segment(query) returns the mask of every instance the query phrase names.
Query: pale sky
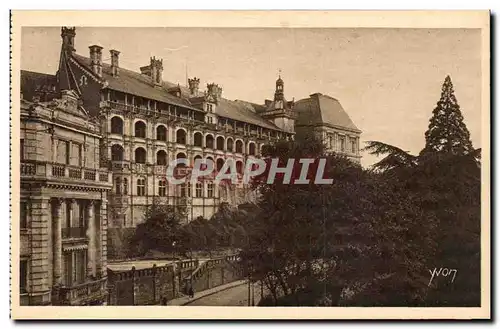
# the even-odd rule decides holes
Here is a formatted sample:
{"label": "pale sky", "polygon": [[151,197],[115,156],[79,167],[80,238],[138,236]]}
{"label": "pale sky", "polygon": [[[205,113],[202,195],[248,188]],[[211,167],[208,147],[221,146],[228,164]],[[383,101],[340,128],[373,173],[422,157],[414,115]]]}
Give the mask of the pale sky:
{"label": "pale sky", "polygon": [[[358,128],[362,130],[361,141],[376,140],[392,144],[416,154],[423,148],[428,121],[440,96],[441,86],[447,74],[451,76],[457,98],[474,146],[480,148],[481,82],[481,49],[480,30],[464,29],[346,29],[224,28],[77,28],[75,42],[76,53],[88,56],[88,46],[95,44],[103,46],[103,59],[109,63],[109,49],[120,50],[120,67],[138,71],[140,66],[148,65],[150,55],[163,59],[163,80],[185,84],[187,67],[189,77],[199,77],[204,90],[207,83],[214,82],[223,87],[223,97],[260,103],[272,98],[279,68],[285,84],[285,98],[297,100],[318,92],[337,98]],[[21,69],[54,74],[57,69],[61,44],[60,27],[43,28],[23,28]],[[375,157],[363,153],[362,165],[368,166],[377,161]]]}

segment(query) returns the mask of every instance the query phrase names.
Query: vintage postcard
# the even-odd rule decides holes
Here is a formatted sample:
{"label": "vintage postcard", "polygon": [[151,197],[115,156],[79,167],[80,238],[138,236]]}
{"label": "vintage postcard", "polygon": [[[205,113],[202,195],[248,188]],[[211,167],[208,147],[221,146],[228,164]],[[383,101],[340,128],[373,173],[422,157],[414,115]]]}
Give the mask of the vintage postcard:
{"label": "vintage postcard", "polygon": [[490,319],[490,17],[487,11],[338,12],[312,11],[13,11],[11,35],[11,193],[11,306],[13,319]]}

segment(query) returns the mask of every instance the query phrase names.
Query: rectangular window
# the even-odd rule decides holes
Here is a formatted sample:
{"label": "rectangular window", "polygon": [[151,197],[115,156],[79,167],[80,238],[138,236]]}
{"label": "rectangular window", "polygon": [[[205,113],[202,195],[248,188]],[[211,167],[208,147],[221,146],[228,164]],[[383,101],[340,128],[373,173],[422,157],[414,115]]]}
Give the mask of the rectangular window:
{"label": "rectangular window", "polygon": [[357,139],[353,138],[351,140],[352,145],[351,143],[351,152],[354,154],[356,154],[356,140]]}
{"label": "rectangular window", "polygon": [[180,185],[180,197],[186,197],[186,184],[184,183]]}
{"label": "rectangular window", "polygon": [[158,195],[163,197],[166,196],[166,180],[160,180],[159,182]]}
{"label": "rectangular window", "polygon": [[25,160],[25,152],[24,139],[20,139],[20,160],[21,162]]}
{"label": "rectangular window", "polygon": [[70,148],[70,142],[66,141],[65,142],[65,162],[66,164],[70,164],[70,153],[71,155]]}
{"label": "rectangular window", "polygon": [[209,182],[211,183],[208,183],[207,188],[207,196],[208,198],[212,198],[214,195],[214,190],[213,186],[214,187],[213,183]]}
{"label": "rectangular window", "polygon": [[190,182],[188,182],[187,185],[187,196],[190,197],[192,196],[192,187]]}
{"label": "rectangular window", "polygon": [[143,178],[137,180],[137,195],[140,196],[144,196],[145,194],[145,179]]}
{"label": "rectangular window", "polygon": [[203,197],[203,187],[202,183],[197,183],[196,186],[196,197],[198,198]]}
{"label": "rectangular window", "polygon": [[345,152],[346,144],[345,146],[346,142],[345,137],[341,137],[340,140],[340,150],[341,152]]}
{"label": "rectangular window", "polygon": [[20,228],[22,229],[26,229],[27,227],[27,218],[28,214],[27,207],[27,202],[20,202]]}
{"label": "rectangular window", "polygon": [[82,145],[78,145],[78,164],[79,166],[83,166],[83,147]]}
{"label": "rectangular window", "polygon": [[21,260],[20,263],[20,294],[25,293],[27,292],[28,282],[28,261],[26,260]]}
{"label": "rectangular window", "polygon": [[73,260],[73,256],[72,252],[68,252],[64,253],[64,271],[63,282],[65,286],[72,286],[73,280],[73,266],[72,262]]}

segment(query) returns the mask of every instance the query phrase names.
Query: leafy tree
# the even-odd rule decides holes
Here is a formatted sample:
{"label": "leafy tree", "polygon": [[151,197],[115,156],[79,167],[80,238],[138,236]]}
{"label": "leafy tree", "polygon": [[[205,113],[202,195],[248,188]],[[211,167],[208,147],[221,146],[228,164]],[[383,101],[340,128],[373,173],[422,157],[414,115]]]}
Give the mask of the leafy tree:
{"label": "leafy tree", "polygon": [[155,202],[146,208],[144,215],[144,220],[141,224],[137,225],[135,233],[131,240],[131,244],[136,246],[135,255],[144,255],[146,252],[155,250],[164,252],[172,250],[174,241],[180,240],[180,235],[179,231],[182,221],[185,216],[183,209],[175,206],[162,204]]}

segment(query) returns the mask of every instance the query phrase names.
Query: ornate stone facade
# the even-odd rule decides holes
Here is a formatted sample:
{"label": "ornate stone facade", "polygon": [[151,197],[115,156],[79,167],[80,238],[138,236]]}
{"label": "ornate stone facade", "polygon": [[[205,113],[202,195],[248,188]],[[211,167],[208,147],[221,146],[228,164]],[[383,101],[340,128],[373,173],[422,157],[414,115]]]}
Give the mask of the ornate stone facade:
{"label": "ornate stone facade", "polygon": [[99,147],[101,139],[98,126],[81,106],[77,95],[72,91],[62,91],[61,98],[46,102],[21,101],[21,116],[20,165],[21,173],[20,222],[21,253],[20,258],[20,283],[21,305],[73,305],[102,304],[106,299],[106,295],[107,193],[111,188],[111,174],[105,169],[99,168]]}

